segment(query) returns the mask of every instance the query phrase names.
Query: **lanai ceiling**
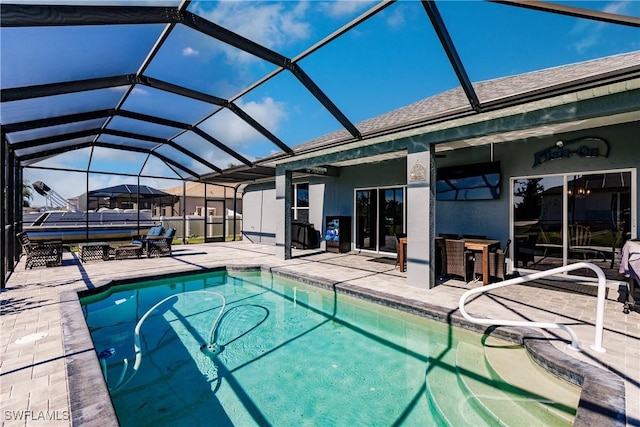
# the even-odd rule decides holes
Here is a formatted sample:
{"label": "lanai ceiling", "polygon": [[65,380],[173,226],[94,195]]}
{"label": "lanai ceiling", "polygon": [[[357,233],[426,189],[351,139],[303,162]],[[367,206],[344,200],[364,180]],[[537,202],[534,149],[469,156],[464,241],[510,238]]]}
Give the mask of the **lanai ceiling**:
{"label": "lanai ceiling", "polygon": [[[345,142],[368,138],[358,123],[421,99],[458,87],[464,91],[470,112],[480,112],[491,101],[479,98],[475,85],[478,81],[508,76],[510,55],[526,55],[527,46],[479,46],[488,62],[497,58],[507,65],[489,76],[481,73],[472,61],[465,61],[465,52],[473,49],[456,25],[456,17],[479,8],[487,15],[477,17],[478,32],[497,8],[510,8],[516,21],[534,13],[548,16],[550,28],[531,31],[534,45],[536,31],[546,31],[559,23],[586,22],[630,32],[631,37],[638,36],[640,17],[616,12],[601,12],[593,2],[552,3],[511,1],[462,3],[458,2],[276,2],[150,1],[55,1],[3,3],[0,10],[1,64],[0,122],[3,139],[22,166],[47,165],[48,160],[61,156],[85,156],[86,170],[99,172],[99,158],[114,150],[137,155],[142,160],[134,174],[154,177],[152,163],[163,165],[172,177],[186,180],[249,181],[273,175],[273,169],[260,164],[262,157],[293,154],[296,146],[339,129],[347,134]],[[254,30],[263,16],[277,17],[277,25],[288,26],[290,33],[271,28],[270,38]],[[401,15],[411,18],[383,34],[371,34],[375,22]],[[341,4],[346,12],[331,20],[306,21],[300,16],[329,10]],[[345,71],[358,67],[358,72],[377,75],[379,86],[358,85],[358,77],[349,77]],[[394,85],[400,80],[414,83],[413,98],[394,97]],[[404,63],[406,75],[391,75],[384,64]],[[405,49],[407,40],[424,37],[423,49]],[[296,44],[285,38],[298,30],[308,35]],[[537,69],[563,64],[561,58],[553,62],[538,61]],[[605,54],[622,53],[614,48]],[[370,37],[364,50],[363,38]],[[287,120],[299,126],[287,126]]]}

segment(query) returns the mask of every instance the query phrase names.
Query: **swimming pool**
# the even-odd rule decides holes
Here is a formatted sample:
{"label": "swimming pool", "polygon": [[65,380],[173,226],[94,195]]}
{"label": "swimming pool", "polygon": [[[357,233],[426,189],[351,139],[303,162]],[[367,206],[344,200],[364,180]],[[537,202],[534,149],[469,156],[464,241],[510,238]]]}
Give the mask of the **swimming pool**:
{"label": "swimming pool", "polygon": [[[106,378],[119,421],[123,426],[220,425],[324,425],[494,425],[499,422],[509,425],[520,425],[534,419],[538,425],[570,425],[576,409],[579,389],[564,382],[557,384],[567,396],[572,393],[570,402],[553,401],[543,391],[528,391],[500,380],[497,367],[485,362],[482,336],[441,323],[259,271],[230,272],[218,271],[118,286],[80,301]],[[513,344],[497,341],[491,347],[513,348]]]}

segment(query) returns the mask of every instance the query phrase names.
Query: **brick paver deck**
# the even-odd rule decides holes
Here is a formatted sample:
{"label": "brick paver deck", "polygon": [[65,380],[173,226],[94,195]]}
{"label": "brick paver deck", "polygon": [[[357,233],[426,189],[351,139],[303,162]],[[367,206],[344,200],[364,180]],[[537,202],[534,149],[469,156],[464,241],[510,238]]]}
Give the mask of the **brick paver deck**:
{"label": "brick paver deck", "polygon": [[[71,397],[68,372],[81,377],[83,373],[75,368],[96,357],[89,338],[76,331],[75,319],[63,319],[62,313],[74,312],[80,317],[78,302],[65,299],[69,291],[99,287],[112,280],[221,266],[264,266],[277,268],[283,272],[338,283],[344,288],[367,289],[373,294],[382,295],[435,305],[450,313],[455,313],[460,295],[474,285],[451,280],[430,290],[407,287],[405,276],[392,264],[371,262],[371,257],[356,254],[310,253],[285,261],[274,258],[275,247],[242,242],[176,246],[172,257],[123,260],[83,264],[74,253],[65,253],[62,267],[25,270],[22,262],[8,281],[7,287],[0,295],[1,310],[0,351],[0,406],[3,426],[69,426],[75,419],[78,424],[102,426],[117,425],[112,409],[99,398],[107,392],[103,385],[82,377],[84,399]],[[617,285],[612,283],[606,303],[604,345],[606,353],[593,352],[588,346],[594,342],[595,296],[519,285],[491,292],[470,302],[467,309],[474,316],[524,318],[538,321],[567,322],[574,328],[585,351],[580,354],[568,349],[566,337],[559,331],[546,332],[554,346],[572,357],[612,372],[625,381],[627,426],[640,426],[640,313],[623,314]]]}

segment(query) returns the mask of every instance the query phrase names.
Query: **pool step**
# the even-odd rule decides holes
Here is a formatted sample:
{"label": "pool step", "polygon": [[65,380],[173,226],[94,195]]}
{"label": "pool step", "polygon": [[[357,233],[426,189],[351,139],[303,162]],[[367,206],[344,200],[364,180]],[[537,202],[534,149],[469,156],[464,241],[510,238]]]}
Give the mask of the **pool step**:
{"label": "pool step", "polygon": [[[530,395],[517,386],[509,384],[499,377],[496,372],[487,361],[486,348],[464,343],[460,343],[457,348],[456,357],[456,365],[461,383],[485,410],[497,419],[501,425],[511,426],[536,425],[570,425],[571,423],[542,407],[535,399],[536,395]],[[522,378],[520,382],[526,381],[539,375],[539,371],[533,370],[530,359],[527,364],[522,364],[522,360],[515,359],[511,360],[507,354],[507,364],[517,367],[517,370]],[[502,352],[516,355],[518,349],[503,347]]]}
{"label": "pool step", "polygon": [[455,349],[448,349],[443,345],[437,345],[434,357],[429,358],[425,383],[426,397],[437,425],[458,426],[472,426],[476,427],[496,425],[496,420],[478,407],[474,397],[459,384],[456,373],[455,358]]}
{"label": "pool step", "polygon": [[[518,346],[490,337],[485,342],[485,357],[489,368],[494,378],[499,378],[513,387],[517,390],[525,391],[535,397],[535,402],[545,410],[569,424],[573,423],[580,396],[581,389],[579,387],[559,379],[532,360],[522,346]],[[525,370],[534,374],[525,376],[521,374]]]}

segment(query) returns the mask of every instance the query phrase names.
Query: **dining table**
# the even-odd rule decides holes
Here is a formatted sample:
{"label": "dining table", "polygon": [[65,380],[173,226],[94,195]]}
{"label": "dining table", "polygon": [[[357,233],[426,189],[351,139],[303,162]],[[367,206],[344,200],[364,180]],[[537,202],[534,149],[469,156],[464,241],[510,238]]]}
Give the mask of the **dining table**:
{"label": "dining table", "polygon": [[398,247],[399,269],[400,272],[405,272],[406,270],[406,255],[407,237],[403,237],[398,240]]}
{"label": "dining table", "polygon": [[[495,248],[499,248],[501,243],[500,240],[467,238],[462,239],[465,243],[465,250],[482,252],[483,256],[482,258],[483,262],[483,287],[489,283],[489,252]],[[399,267],[400,272],[406,272],[406,256],[407,236],[399,239],[398,251]],[[444,244],[444,238],[440,237],[436,237],[436,241],[441,240],[441,243]]]}
{"label": "dining table", "polygon": [[501,243],[500,240],[486,239],[477,239],[463,238],[465,245],[465,249],[473,252],[475,251],[482,252],[483,257],[482,258],[483,263],[482,270],[482,276],[483,286],[486,286],[489,282],[489,253],[493,248],[498,249]]}

